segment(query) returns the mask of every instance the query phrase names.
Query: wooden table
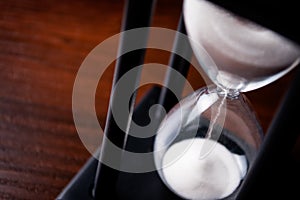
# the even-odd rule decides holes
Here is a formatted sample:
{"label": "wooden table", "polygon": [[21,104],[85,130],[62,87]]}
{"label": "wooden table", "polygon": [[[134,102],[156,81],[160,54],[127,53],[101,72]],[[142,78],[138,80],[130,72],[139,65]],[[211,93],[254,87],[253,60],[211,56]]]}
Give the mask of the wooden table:
{"label": "wooden table", "polygon": [[[72,89],[76,74],[84,58],[96,45],[120,31],[120,27],[124,1],[119,0],[101,1],[90,0],[86,1],[48,0],[41,1],[27,0],[22,1],[13,0],[9,1],[0,1],[0,199],[54,199],[66,185],[90,156],[78,137],[74,124],[72,114]],[[291,78],[292,73],[267,87],[247,94],[251,100],[265,131],[268,127]],[[160,0],[157,5],[153,22],[154,26],[176,29],[181,10],[182,1]],[[113,72],[113,65],[106,72],[99,85],[96,97],[101,103],[95,107],[100,123],[104,126]],[[152,50],[147,55],[146,61],[167,64],[169,55],[168,53]],[[188,77],[194,88],[201,88],[205,84],[192,68]],[[294,158],[299,160],[299,148],[295,148]],[[144,86],[139,95],[139,99],[148,88]]]}

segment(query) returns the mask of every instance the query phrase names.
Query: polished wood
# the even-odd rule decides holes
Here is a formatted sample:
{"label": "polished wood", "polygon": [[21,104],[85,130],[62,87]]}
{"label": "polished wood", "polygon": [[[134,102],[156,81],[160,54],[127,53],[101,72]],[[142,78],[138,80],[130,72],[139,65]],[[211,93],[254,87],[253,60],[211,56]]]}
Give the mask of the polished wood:
{"label": "polished wood", "polygon": [[[90,156],[80,140],[73,122],[72,111],[72,90],[77,71],[87,54],[97,45],[109,37],[119,32],[120,28],[124,2],[120,0],[89,0],[85,1],[49,0],[41,1],[27,0],[21,1],[12,0],[8,1],[0,1],[0,199],[54,199],[66,185]],[[264,130],[267,130],[278,105],[289,84],[293,71],[290,74],[274,83],[259,90],[247,94],[252,103],[262,124]],[[176,30],[181,11],[182,1],[160,0],[157,5],[152,25]],[[98,104],[96,105],[97,115],[101,124],[104,125],[107,111],[113,72],[113,63],[100,81],[96,97]],[[151,50],[146,55],[146,62],[168,63],[169,53]],[[190,69],[188,78],[195,89],[199,88],[205,85],[200,75],[196,74],[194,69]],[[139,99],[149,87],[144,86],[139,93]],[[300,157],[295,153],[297,159]]]}

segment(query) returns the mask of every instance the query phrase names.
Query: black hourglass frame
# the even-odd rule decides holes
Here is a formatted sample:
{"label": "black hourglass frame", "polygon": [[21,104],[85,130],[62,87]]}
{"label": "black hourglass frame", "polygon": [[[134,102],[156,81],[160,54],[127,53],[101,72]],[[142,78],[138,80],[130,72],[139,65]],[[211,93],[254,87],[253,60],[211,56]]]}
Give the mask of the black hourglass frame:
{"label": "black hourglass frame", "polygon": [[[300,70],[298,66],[293,80],[269,128],[257,158],[253,166],[249,171],[235,199],[254,199],[271,198],[279,194],[283,194],[288,198],[296,194],[297,187],[292,185],[293,180],[289,178],[297,179],[299,174],[297,166],[290,158],[290,153],[295,144],[300,132],[299,122],[297,117],[300,112]],[[138,174],[119,172],[99,162],[92,156],[60,194],[56,200],[89,200],[108,199],[155,200],[181,199],[174,194],[164,185],[156,171]],[[252,0],[243,1],[235,0],[210,0],[213,2],[237,14],[273,30],[300,44],[300,32],[296,25],[287,21],[297,20],[297,10],[296,1],[287,0],[283,3],[269,0],[262,1]],[[122,31],[143,27],[150,27],[156,0],[126,0],[122,27]],[[149,118],[145,115],[153,104],[163,105],[168,112],[178,101],[168,89],[154,86],[144,97],[135,110],[132,118],[136,123],[141,125],[149,123]],[[118,81],[125,73],[136,66],[143,64],[146,49],[141,49],[125,54],[119,58],[116,65],[114,82]],[[112,117],[112,113],[108,113],[105,135],[117,146],[124,147],[125,133],[117,125]],[[140,140],[129,136],[126,143],[126,150],[138,152],[151,151],[154,137]],[[186,77],[190,64],[180,56],[172,54],[168,65]],[[181,91],[185,83],[178,81],[169,70],[166,79],[166,86],[176,83],[176,87]],[[192,56],[192,52],[188,41],[178,43],[176,37],[173,48],[185,49],[186,57]],[[179,21],[177,32],[186,33],[182,16]],[[140,37],[141,42],[147,42],[147,33]],[[127,86],[133,88],[136,81],[132,81],[132,85]],[[161,117],[156,118],[159,125]],[[120,41],[121,48],[124,41]]]}

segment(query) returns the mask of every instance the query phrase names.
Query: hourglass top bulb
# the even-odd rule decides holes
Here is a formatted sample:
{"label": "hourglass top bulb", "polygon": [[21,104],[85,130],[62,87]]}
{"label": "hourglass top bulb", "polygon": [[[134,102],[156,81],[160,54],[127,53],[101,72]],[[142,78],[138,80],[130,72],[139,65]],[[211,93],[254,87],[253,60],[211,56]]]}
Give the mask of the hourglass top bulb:
{"label": "hourglass top bulb", "polygon": [[[217,84],[229,89],[236,89],[242,91],[248,91],[256,89],[270,83],[284,75],[299,63],[300,53],[300,47],[291,41],[268,29],[233,14],[205,0],[184,0],[184,17],[188,35],[192,40],[191,45],[198,60],[211,80]],[[208,56],[212,59],[204,58]]]}

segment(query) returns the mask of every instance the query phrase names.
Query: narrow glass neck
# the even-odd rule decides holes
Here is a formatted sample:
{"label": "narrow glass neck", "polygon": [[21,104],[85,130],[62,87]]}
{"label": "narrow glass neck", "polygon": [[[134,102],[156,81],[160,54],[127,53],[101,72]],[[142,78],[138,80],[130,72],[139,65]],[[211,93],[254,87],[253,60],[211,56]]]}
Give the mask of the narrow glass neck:
{"label": "narrow glass neck", "polygon": [[223,96],[225,95],[227,98],[232,99],[237,99],[239,97],[240,93],[240,91],[239,90],[229,89],[225,89],[218,86],[217,87],[217,91],[218,95]]}

